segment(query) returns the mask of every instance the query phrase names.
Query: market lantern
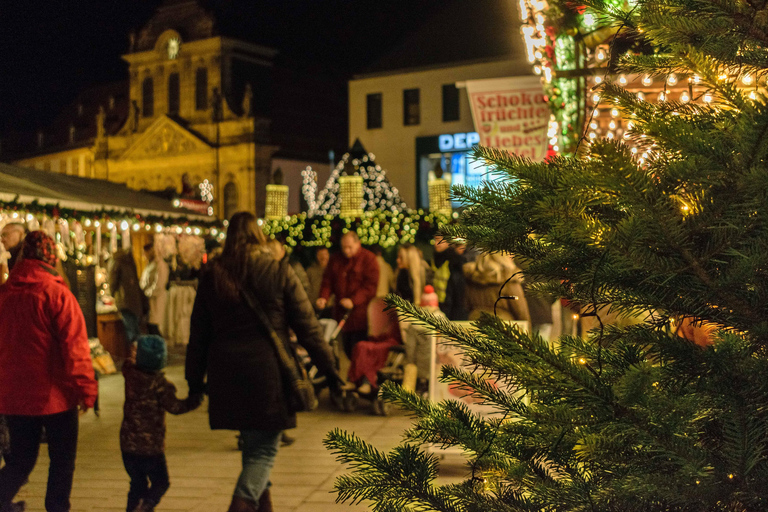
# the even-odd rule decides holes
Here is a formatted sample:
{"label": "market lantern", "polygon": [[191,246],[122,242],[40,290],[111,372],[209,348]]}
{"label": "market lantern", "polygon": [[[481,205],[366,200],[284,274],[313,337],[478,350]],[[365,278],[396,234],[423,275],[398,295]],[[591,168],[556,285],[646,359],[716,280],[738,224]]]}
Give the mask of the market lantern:
{"label": "market lantern", "polygon": [[438,160],[433,171],[434,177],[428,181],[429,203],[429,208],[431,213],[452,214],[452,209],[450,199],[450,183],[447,179],[443,178],[444,173],[441,162]]}
{"label": "market lantern", "polygon": [[278,168],[273,175],[273,183],[266,186],[266,208],[265,217],[269,220],[275,220],[284,219],[288,214],[288,207],[289,187],[283,184],[283,174],[281,168]]}
{"label": "market lantern", "polygon": [[346,218],[357,218],[363,216],[363,203],[364,205],[363,194],[364,190],[363,183],[363,178],[359,175],[354,173],[354,167],[348,162],[344,168],[344,175],[338,177],[340,201],[341,205],[340,210],[340,216]]}

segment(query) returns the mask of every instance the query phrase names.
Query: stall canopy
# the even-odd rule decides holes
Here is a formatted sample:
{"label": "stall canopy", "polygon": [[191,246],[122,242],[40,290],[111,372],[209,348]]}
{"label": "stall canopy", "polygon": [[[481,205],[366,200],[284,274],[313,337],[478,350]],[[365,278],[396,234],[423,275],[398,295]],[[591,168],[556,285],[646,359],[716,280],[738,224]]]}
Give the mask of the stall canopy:
{"label": "stall canopy", "polygon": [[31,203],[59,205],[60,207],[85,211],[98,211],[102,210],[130,212],[144,216],[184,217],[190,220],[208,223],[215,219],[183,208],[175,208],[170,201],[153,195],[132,190],[123,184],[97,179],[85,178],[31,169],[0,163],[0,202]]}

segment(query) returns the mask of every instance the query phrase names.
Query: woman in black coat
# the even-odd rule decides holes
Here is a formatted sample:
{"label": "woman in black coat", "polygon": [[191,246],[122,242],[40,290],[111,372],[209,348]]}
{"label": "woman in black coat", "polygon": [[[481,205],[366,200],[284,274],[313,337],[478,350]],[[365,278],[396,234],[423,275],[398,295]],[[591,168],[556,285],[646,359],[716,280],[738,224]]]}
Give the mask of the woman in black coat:
{"label": "woman in black coat", "polygon": [[335,387],[341,384],[329,346],[323,339],[322,331],[305,291],[292,268],[285,261],[277,262],[268,248],[267,241],[252,214],[240,211],[230,221],[226,241],[222,255],[213,261],[200,280],[191,319],[191,330],[186,359],[186,376],[191,394],[202,393],[206,386],[209,397],[209,420],[212,429],[239,430],[243,444],[243,469],[235,489],[229,512],[272,511],[268,489],[270,471],[278,449],[281,431],[296,427],[296,414],[290,409],[287,395],[290,391],[282,377],[277,355],[267,329],[239,294],[246,286],[259,302],[280,338],[287,342],[289,326],[296,334],[299,342],[306,348],[316,365]]}

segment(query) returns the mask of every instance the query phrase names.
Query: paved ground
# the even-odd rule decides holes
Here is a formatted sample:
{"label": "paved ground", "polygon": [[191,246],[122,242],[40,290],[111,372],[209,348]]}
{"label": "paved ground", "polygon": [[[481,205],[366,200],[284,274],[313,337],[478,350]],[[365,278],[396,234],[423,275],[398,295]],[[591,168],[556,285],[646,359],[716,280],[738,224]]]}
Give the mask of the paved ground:
{"label": "paved ground", "polygon": [[[352,431],[381,449],[390,449],[399,442],[401,434],[410,424],[410,420],[401,414],[384,418],[370,415],[365,409],[353,414],[336,412],[322,402],[319,411],[300,414],[298,428],[291,432],[297,437],[296,443],[280,450],[272,476],[273,501],[278,512],[330,512],[369,510],[363,505],[335,504],[335,495],[331,493],[335,478],[346,471],[323,446],[322,441],[329,430],[339,427]],[[236,450],[235,433],[226,431],[211,431],[208,427],[205,402],[200,409],[181,416],[168,415],[167,454],[172,486],[159,506],[157,511],[226,512],[240,466],[240,452]],[[101,379],[101,417],[97,418],[90,412],[81,418],[79,448],[72,502],[74,512],[97,511],[103,512],[124,510],[129,481],[122,464],[118,439],[123,400],[123,379],[119,374]],[[42,511],[48,463],[45,445],[30,480],[17,497],[26,500],[30,511]],[[449,481],[459,479],[464,472],[460,459],[454,456],[443,460],[443,471]],[[187,391],[182,368],[178,363],[168,368],[167,375],[178,387],[180,396],[186,396]]]}

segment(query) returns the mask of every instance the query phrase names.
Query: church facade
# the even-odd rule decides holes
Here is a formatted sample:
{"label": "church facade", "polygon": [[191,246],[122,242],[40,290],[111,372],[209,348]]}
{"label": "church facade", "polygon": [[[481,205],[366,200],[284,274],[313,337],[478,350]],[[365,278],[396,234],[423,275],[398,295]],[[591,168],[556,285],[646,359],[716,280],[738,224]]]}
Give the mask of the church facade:
{"label": "church facade", "polygon": [[260,214],[264,212],[265,188],[270,180],[273,156],[279,149],[270,143],[270,119],[265,116],[262,91],[270,87],[271,70],[276,52],[269,48],[216,34],[214,17],[193,1],[168,1],[160,7],[153,18],[135,35],[131,36],[129,52],[122,57],[128,64],[128,82],[86,92],[58,122],[59,140],[45,140],[48,135],[39,131],[36,150],[16,158],[13,163],[21,166],[123,183],[136,190],[168,191],[209,201],[211,214],[227,219],[234,211],[245,210]]}

